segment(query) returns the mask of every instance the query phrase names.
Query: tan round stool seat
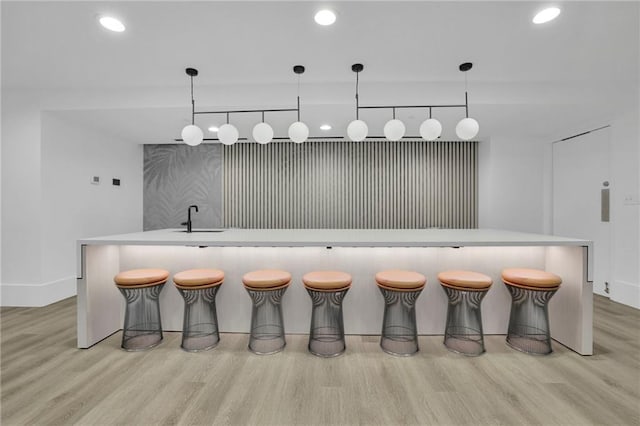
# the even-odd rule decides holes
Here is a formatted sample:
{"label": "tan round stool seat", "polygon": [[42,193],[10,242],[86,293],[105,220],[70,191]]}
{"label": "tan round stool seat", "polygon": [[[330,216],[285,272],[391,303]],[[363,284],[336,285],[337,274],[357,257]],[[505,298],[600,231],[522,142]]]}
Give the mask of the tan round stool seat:
{"label": "tan round stool seat", "polygon": [[488,289],[492,284],[492,279],[488,276],[477,272],[461,270],[453,270],[449,271],[443,271],[438,274],[438,279],[443,286],[461,290],[473,291],[484,290]]}
{"label": "tan round stool seat", "polygon": [[263,270],[259,270],[246,273],[242,278],[243,283],[248,289],[264,290],[275,289],[288,286],[292,277],[289,272],[281,270],[267,269]]}
{"label": "tan round stool seat", "polygon": [[563,280],[560,277],[552,273],[540,270],[519,268],[511,268],[502,270],[502,278],[505,284],[527,289],[540,290],[553,290],[558,289]]}
{"label": "tan round stool seat", "polygon": [[174,274],[173,280],[177,288],[188,289],[195,289],[206,288],[221,285],[224,279],[224,271],[217,269],[193,269],[184,271]]}
{"label": "tan round stool seat", "polygon": [[378,286],[388,289],[399,291],[412,291],[420,289],[424,287],[426,283],[426,277],[419,273],[411,271],[401,270],[387,270],[376,273],[375,278]]}
{"label": "tan round stool seat", "polygon": [[166,282],[169,277],[169,271],[162,269],[135,269],[121,272],[114,277],[115,284],[119,287],[145,287],[157,285]]}
{"label": "tan round stool seat", "polygon": [[350,287],[352,280],[351,274],[339,271],[313,271],[304,275],[302,280],[306,288],[319,291],[333,291],[345,289]]}

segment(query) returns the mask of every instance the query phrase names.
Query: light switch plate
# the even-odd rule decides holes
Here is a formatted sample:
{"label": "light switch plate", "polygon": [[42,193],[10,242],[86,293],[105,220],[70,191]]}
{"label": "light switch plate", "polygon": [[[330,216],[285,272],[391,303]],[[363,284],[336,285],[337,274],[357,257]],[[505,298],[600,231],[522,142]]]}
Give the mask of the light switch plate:
{"label": "light switch plate", "polygon": [[640,195],[636,194],[628,194],[624,196],[624,200],[623,201],[625,205],[639,205],[640,203]]}

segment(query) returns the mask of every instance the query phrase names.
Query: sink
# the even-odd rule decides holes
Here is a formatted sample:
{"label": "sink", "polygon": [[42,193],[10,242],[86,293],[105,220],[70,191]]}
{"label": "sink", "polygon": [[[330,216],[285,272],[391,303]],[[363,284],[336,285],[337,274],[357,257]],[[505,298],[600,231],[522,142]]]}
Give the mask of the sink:
{"label": "sink", "polygon": [[[192,233],[218,233],[226,231],[228,229],[194,229],[193,228]],[[177,230],[173,232],[177,232],[186,233],[188,232],[185,230]]]}

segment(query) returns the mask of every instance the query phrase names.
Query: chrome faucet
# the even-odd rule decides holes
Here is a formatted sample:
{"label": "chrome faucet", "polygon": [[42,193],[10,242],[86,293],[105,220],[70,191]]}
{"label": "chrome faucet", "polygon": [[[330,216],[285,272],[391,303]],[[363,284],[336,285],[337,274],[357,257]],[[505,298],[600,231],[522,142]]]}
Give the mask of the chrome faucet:
{"label": "chrome faucet", "polygon": [[192,208],[195,209],[195,212],[198,212],[198,206],[196,205],[192,205],[188,207],[188,217],[187,222],[184,222],[180,225],[186,225],[187,227],[187,231],[185,232],[191,233],[192,231],[191,211]]}

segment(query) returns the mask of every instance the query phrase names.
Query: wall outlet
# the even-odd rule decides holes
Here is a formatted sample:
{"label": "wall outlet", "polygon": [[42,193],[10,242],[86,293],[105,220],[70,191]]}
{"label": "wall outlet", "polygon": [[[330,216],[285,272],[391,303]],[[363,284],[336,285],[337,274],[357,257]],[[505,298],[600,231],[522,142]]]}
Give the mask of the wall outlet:
{"label": "wall outlet", "polygon": [[100,177],[98,176],[92,176],[90,182],[92,183],[90,184],[99,185],[100,183]]}
{"label": "wall outlet", "polygon": [[112,180],[112,184],[115,186],[120,186],[120,179],[118,178],[113,178]]}

